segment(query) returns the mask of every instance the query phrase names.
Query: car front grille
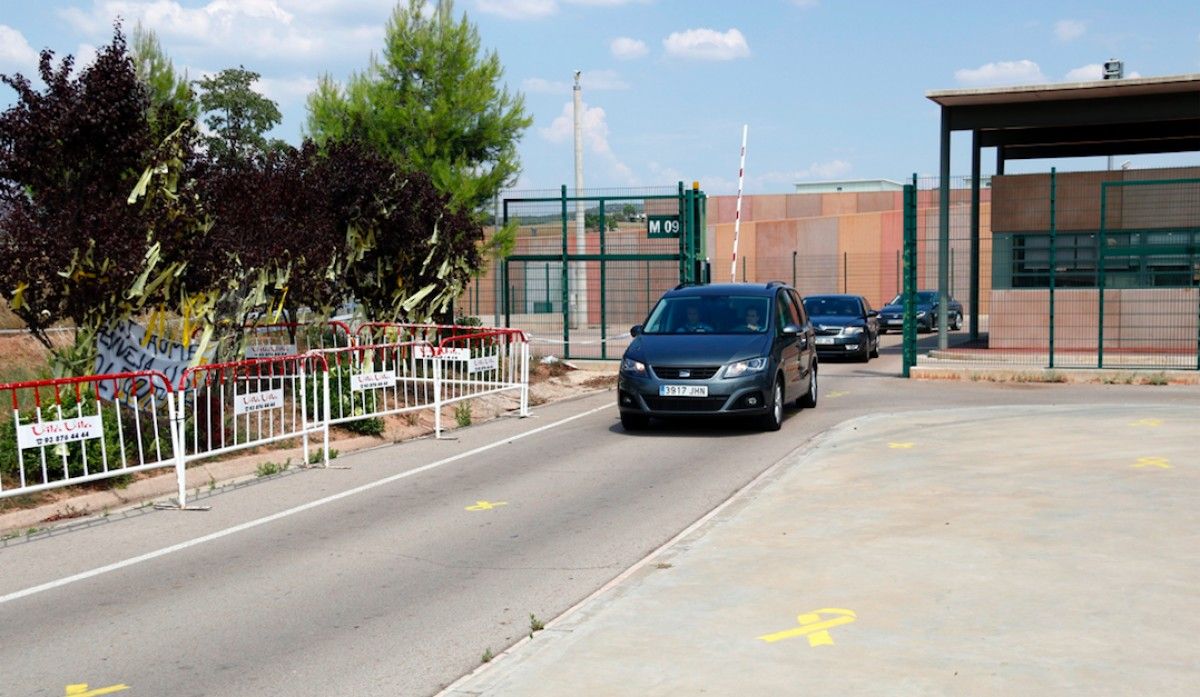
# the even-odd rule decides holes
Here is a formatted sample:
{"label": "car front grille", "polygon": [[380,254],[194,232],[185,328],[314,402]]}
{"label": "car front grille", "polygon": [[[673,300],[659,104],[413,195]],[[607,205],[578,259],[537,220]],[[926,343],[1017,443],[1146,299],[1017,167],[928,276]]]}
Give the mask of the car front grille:
{"label": "car front grille", "polygon": [[654,373],[661,379],[679,379],[706,380],[712,378],[720,368],[710,366],[698,367],[653,366]]}
{"label": "car front grille", "polygon": [[841,333],[842,327],[838,326],[815,326],[815,334],[819,336],[835,336]]}
{"label": "car front grille", "polygon": [[643,398],[648,408],[652,411],[675,412],[714,412],[719,411],[726,401],[725,397],[694,398],[680,397],[653,397],[647,396]]}

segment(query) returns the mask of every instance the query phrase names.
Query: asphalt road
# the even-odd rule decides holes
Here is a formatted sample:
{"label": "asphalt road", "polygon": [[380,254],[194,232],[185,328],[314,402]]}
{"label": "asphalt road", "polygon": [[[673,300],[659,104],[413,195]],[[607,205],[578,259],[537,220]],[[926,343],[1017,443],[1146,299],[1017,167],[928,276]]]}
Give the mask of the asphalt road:
{"label": "asphalt road", "polygon": [[63,695],[67,685],[129,685],[126,695],[219,696],[286,694],[367,695],[429,695],[478,666],[485,651],[498,652],[529,632],[531,615],[548,622],[712,509],[761,472],[823,430],[853,416],[963,405],[1085,403],[1200,404],[1200,391],[1188,388],[912,382],[898,379],[897,337],[887,336],[884,357],[867,364],[825,362],[819,408],[789,412],[782,431],[762,434],[740,424],[675,424],[631,436],[620,429],[612,392],[536,409],[532,420],[505,419],[459,431],[456,440],[425,440],[342,457],[349,470],[310,470],[218,491],[198,502],[213,506],[211,512],[148,512],[0,549],[0,696]]}

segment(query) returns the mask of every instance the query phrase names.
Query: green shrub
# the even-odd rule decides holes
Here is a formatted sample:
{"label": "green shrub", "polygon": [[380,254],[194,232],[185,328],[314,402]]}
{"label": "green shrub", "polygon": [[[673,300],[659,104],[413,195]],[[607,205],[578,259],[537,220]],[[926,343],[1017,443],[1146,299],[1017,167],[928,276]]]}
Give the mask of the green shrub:
{"label": "green shrub", "polygon": [[455,405],[454,412],[456,422],[459,427],[463,427],[470,426],[472,422],[472,414],[470,402],[461,402]]}
{"label": "green shrub", "polygon": [[[378,436],[383,434],[385,425],[381,418],[365,416],[365,414],[374,410],[376,406],[376,396],[374,391],[355,392],[351,390],[351,370],[350,366],[334,365],[329,370],[329,381],[331,418],[339,418],[352,415],[363,415],[363,418],[347,422],[342,425],[349,431],[362,435]],[[307,377],[306,396],[306,407],[310,414],[314,413],[314,406],[322,397],[322,378],[319,373]]]}

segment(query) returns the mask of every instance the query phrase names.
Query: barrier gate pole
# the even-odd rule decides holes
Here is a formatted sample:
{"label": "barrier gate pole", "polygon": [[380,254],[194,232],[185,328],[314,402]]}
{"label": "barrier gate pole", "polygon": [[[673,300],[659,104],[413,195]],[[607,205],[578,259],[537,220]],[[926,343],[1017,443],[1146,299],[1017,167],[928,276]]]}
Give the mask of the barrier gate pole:
{"label": "barrier gate pole", "polygon": [[529,417],[529,344],[526,342],[521,342],[521,379],[522,383],[520,395],[520,417]]}
{"label": "barrier gate pole", "polygon": [[168,393],[167,397],[168,407],[168,417],[171,427],[172,446],[174,450],[176,475],[177,479],[178,503],[180,509],[186,509],[186,460],[183,450],[183,445],[185,437],[182,431],[184,427],[183,418],[184,393],[180,389],[179,396],[179,405],[175,405],[175,395]]}
{"label": "barrier gate pole", "polygon": [[306,373],[302,362],[298,367],[298,372],[300,383],[301,423],[303,451],[303,466],[306,467],[310,464],[309,429],[307,414],[308,401],[307,401],[306,378]]}

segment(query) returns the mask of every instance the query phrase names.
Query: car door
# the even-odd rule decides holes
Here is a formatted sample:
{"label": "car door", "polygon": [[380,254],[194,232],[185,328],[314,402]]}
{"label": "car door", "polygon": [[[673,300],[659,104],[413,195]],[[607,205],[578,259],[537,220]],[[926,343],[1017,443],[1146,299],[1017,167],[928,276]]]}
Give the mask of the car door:
{"label": "car door", "polygon": [[861,300],[863,317],[865,321],[867,340],[869,345],[873,345],[877,338],[879,333],[879,324],[878,313],[875,312],[867,299],[864,296]]}
{"label": "car door", "polygon": [[803,392],[807,392],[809,383],[809,377],[813,369],[816,359],[815,344],[815,329],[804,307],[802,299],[796,290],[792,289],[788,291],[798,315],[799,323],[802,328],[800,344],[799,369],[796,385]]}
{"label": "car door", "polygon": [[797,335],[784,334],[783,329],[789,325],[801,326],[800,317],[794,301],[785,289],[780,289],[776,295],[776,339],[781,345],[780,364],[784,379],[785,400],[790,400],[797,392],[802,370],[801,361],[810,339],[803,331]]}

